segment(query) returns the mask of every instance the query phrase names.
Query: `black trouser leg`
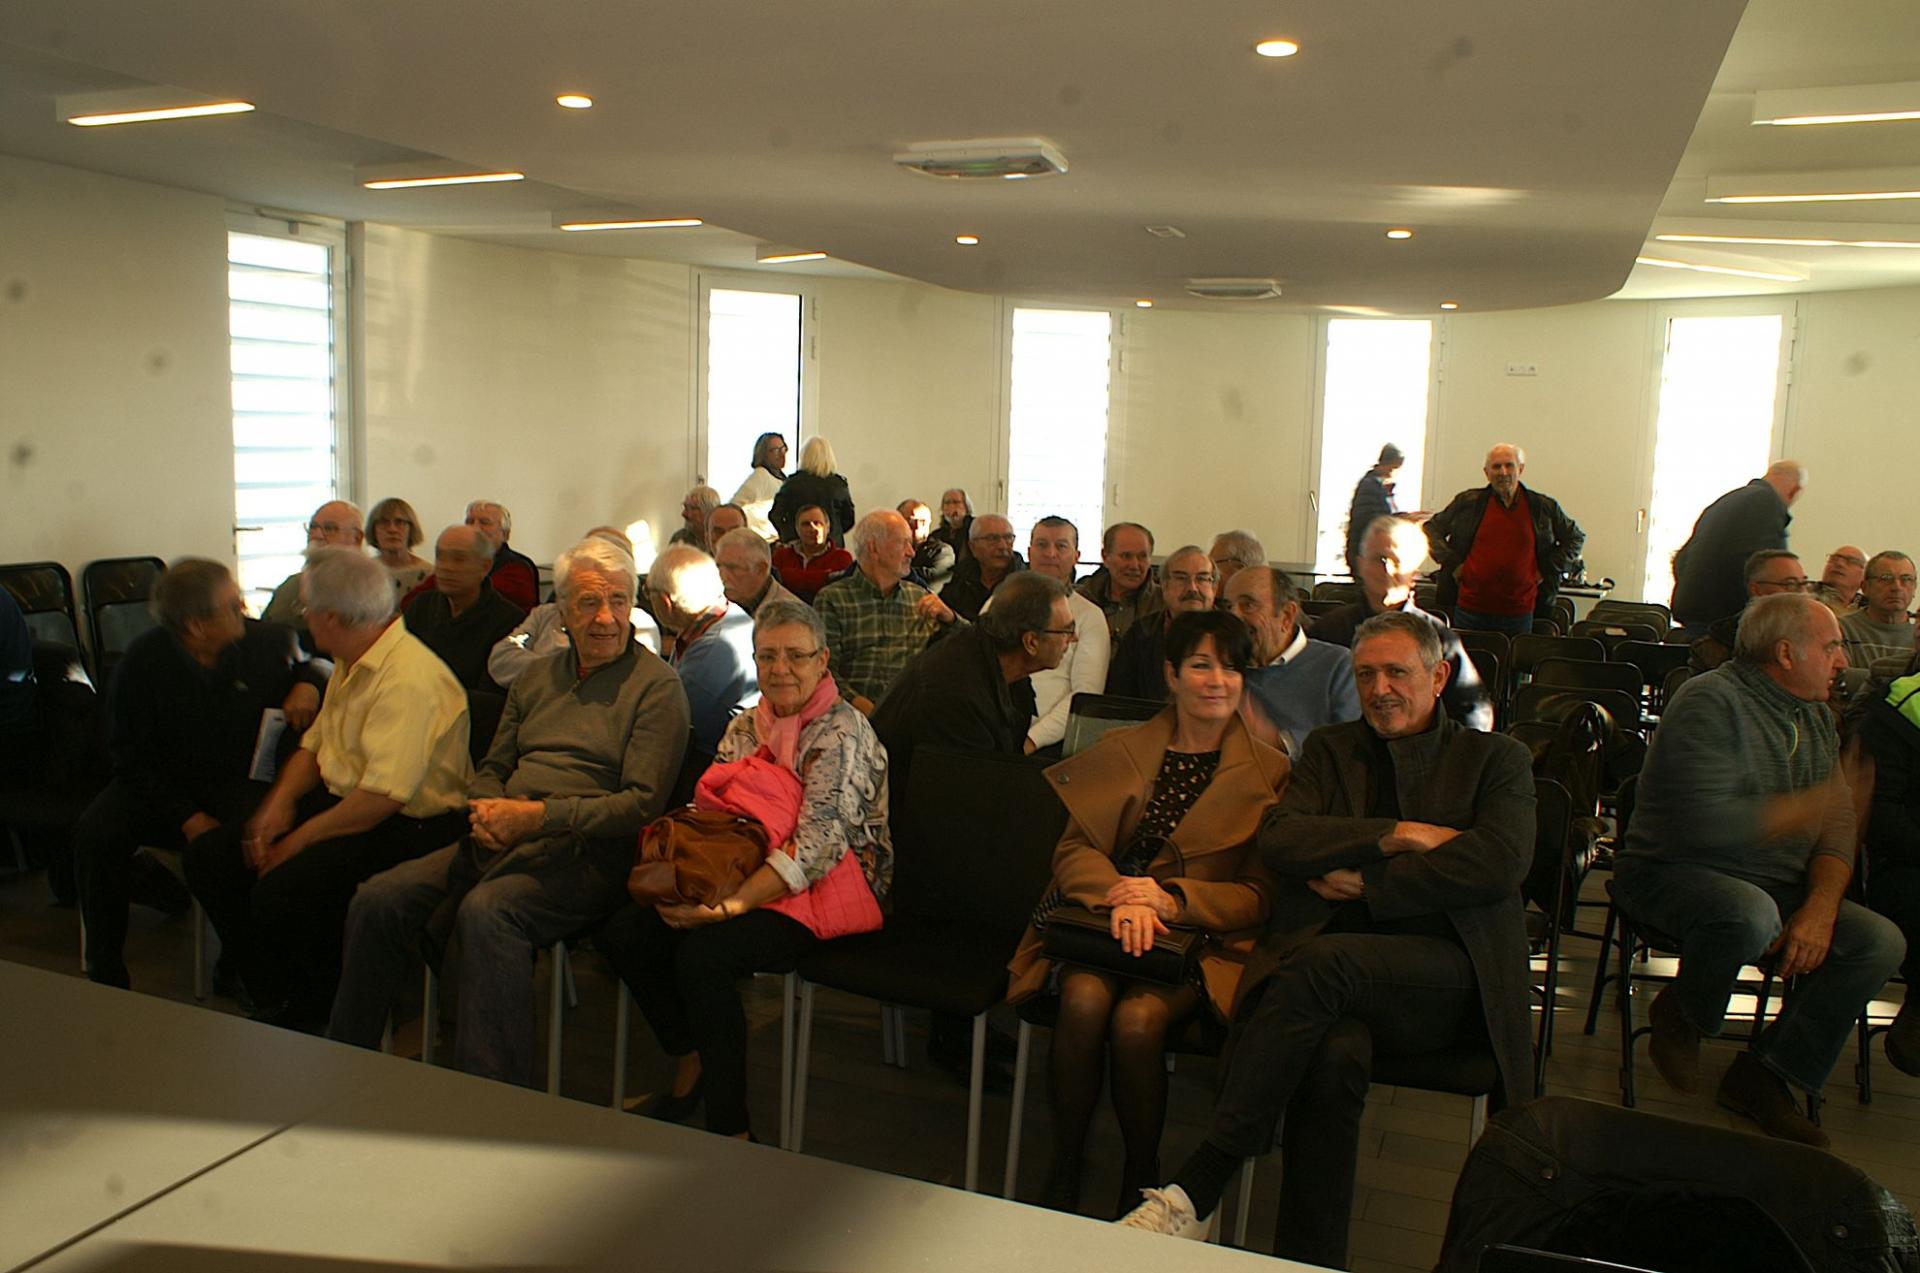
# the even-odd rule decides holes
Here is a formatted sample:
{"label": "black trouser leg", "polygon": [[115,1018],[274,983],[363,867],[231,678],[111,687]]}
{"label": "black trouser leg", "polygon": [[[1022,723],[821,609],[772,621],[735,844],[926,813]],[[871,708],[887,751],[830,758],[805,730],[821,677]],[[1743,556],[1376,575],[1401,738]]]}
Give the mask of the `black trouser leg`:
{"label": "black trouser leg", "polygon": [[1360,1126],[1372,1068],[1373,1044],[1371,1031],[1355,1017],[1341,1018],[1328,1029],[1287,1109],[1282,1129],[1282,1183],[1274,1255],[1306,1263],[1344,1269],[1346,1264]]}
{"label": "black trouser leg", "polygon": [[108,784],[83,812],[72,834],[75,879],[85,930],[85,956],[88,975],[93,981],[125,987],[130,983],[123,957],[130,902],[131,860],[143,842],[173,848],[182,843],[177,828],[164,828],[137,804],[126,785],[116,780]]}

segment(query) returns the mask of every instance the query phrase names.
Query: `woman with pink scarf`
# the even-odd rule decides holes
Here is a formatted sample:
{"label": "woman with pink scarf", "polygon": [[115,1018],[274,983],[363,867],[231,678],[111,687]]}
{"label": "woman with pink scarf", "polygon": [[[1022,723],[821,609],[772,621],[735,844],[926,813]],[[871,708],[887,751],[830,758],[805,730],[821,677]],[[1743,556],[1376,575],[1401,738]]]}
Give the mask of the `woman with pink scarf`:
{"label": "woman with pink scarf", "polygon": [[779,601],[766,603],[754,617],[754,655],[762,697],[758,706],[731,721],[695,801],[700,807],[729,809],[756,818],[770,829],[768,859],[731,895],[711,905],[628,906],[609,921],[595,943],[611,961],[676,1067],[670,1083],[636,1112],[669,1121],[685,1121],[704,1099],[708,1131],[751,1139],[746,1097],[746,1022],[736,983],[749,972],[790,972],[804,953],[823,939],[876,928],[892,872],[886,753],[865,717],[841,699],[830,673],[822,623],[811,606]]}

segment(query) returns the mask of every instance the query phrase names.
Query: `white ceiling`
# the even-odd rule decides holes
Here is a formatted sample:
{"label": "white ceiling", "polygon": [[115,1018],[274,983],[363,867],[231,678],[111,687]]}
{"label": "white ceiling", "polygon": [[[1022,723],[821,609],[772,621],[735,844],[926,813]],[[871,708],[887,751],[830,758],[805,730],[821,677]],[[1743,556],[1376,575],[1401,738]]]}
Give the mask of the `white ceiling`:
{"label": "white ceiling", "polygon": [[[655,0],[582,0],[546,5],[417,0],[289,5],[231,0],[8,0],[0,24],[0,151],[222,194],[240,203],[405,225],[532,247],[750,267],[757,241],[828,250],[835,260],[784,269],[913,277],[945,286],[1075,302],[1185,304],[1179,280],[1192,275],[1274,275],[1286,293],[1260,310],[1354,306],[1423,314],[1449,298],[1472,310],[1556,304],[1614,294],[1670,294],[1670,272],[1631,267],[1649,230],[1748,223],[1740,211],[1697,202],[1711,172],[1912,164],[1920,123],[1798,130],[1749,127],[1746,94],[1757,88],[1920,79],[1920,7],[1891,0],[1752,0],[1651,0],[1512,5],[1509,0],[1353,0],[1287,12],[1266,0],[1034,2],[929,0],[884,7],[841,0],[665,4]],[[1069,175],[1030,182],[947,183],[895,170],[890,153],[913,140],[1043,135],[1069,156]],[[148,82],[250,99],[256,115],[82,131],[56,121],[53,96]],[[426,155],[526,171],[524,184],[370,193],[353,183],[352,167]],[[1793,261],[1815,287],[1920,280],[1920,254],[1826,251]],[[552,211],[593,205],[707,219],[704,230],[577,235],[551,229]],[[1772,207],[1753,217],[1815,234],[1842,217],[1873,217],[1855,237],[1920,237],[1920,207],[1872,206],[1806,218]],[[1302,54],[1280,62],[1253,57],[1251,43],[1276,34],[1299,40]],[[1747,290],[1740,282],[1683,275],[1685,294]],[[550,100],[564,90],[593,94],[593,111],[565,112]],[[1180,225],[1187,239],[1153,239],[1144,224]],[[1737,248],[1742,259],[1783,260],[1779,249]],[[1417,229],[1407,244],[1383,239],[1393,224]]]}

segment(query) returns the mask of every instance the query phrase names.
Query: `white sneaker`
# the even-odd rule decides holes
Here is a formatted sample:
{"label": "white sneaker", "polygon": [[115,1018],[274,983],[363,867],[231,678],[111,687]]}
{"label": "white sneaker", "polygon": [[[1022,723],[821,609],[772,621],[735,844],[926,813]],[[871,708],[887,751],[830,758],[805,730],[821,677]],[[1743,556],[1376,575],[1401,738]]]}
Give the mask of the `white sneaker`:
{"label": "white sneaker", "polygon": [[1119,1226],[1204,1242],[1211,1226],[1196,1215],[1195,1209],[1184,1189],[1177,1185],[1169,1185],[1163,1189],[1147,1188],[1142,1191],[1145,1201],[1116,1222]]}

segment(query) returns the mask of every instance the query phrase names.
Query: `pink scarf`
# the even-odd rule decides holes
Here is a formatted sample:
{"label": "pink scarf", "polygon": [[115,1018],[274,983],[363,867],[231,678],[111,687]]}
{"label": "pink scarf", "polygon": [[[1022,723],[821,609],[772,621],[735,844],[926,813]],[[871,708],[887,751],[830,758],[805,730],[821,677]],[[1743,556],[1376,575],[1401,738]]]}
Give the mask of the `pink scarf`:
{"label": "pink scarf", "polygon": [[813,693],[797,713],[783,717],[776,714],[770,702],[763,696],[755,708],[755,721],[762,750],[785,769],[796,772],[799,736],[806,726],[830,710],[839,698],[838,688],[831,673],[825,673]]}

